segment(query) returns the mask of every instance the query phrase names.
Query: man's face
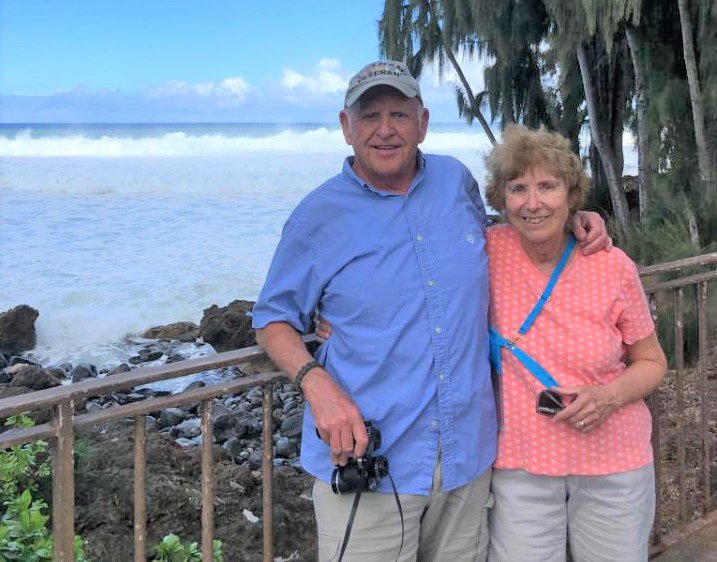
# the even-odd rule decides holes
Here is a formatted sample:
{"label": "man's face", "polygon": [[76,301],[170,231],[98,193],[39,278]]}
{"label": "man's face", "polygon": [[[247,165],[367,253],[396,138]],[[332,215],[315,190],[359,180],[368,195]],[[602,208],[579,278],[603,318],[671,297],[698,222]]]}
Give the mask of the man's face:
{"label": "man's face", "polygon": [[354,148],[354,158],[353,169],[356,174],[375,188],[405,193],[415,175],[417,146],[425,138],[429,116],[427,110],[423,108],[417,98],[406,98],[399,93],[383,92],[368,99],[361,108],[350,108],[340,112],[340,120],[346,142]]}

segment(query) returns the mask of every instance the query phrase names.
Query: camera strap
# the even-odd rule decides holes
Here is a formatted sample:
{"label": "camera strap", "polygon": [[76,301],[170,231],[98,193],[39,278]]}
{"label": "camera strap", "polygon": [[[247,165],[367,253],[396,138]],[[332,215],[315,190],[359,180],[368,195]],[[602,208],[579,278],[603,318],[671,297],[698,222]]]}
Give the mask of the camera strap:
{"label": "camera strap", "polygon": [[[362,490],[359,488],[355,493],[355,495],[351,510],[338,559],[338,562],[341,562],[345,553],[347,547],[353,524],[360,500]],[[405,530],[403,511],[394,481],[389,470],[387,474],[392,487],[393,494],[397,505],[401,523],[401,540],[396,560],[398,561],[403,547]],[[362,472],[367,469],[362,468]]]}
{"label": "camera strap", "polygon": [[566,247],[543,292],[514,337],[510,339],[502,337],[493,326],[489,327],[490,362],[494,372],[498,375],[502,375],[502,367],[501,350],[504,348],[511,352],[522,365],[542,384],[547,388],[556,387],[560,385],[539,362],[517,346],[516,342],[528,331],[543,308],[544,304],[549,300],[560,275],[564,269],[576,243],[574,236],[570,235]]}

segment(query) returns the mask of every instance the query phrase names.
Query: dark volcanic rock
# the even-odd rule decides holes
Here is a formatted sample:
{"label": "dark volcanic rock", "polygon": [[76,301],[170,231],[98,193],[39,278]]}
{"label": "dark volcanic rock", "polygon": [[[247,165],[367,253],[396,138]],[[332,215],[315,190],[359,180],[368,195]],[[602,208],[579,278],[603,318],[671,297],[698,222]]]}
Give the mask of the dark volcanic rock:
{"label": "dark volcanic rock", "polygon": [[60,381],[45,369],[34,365],[18,365],[17,370],[12,375],[12,379],[9,384],[18,387],[25,387],[34,390],[40,390],[61,385]]}
{"label": "dark volcanic rock", "polygon": [[235,300],[225,307],[212,306],[204,310],[204,314],[199,327],[199,335],[205,342],[210,344],[219,352],[226,351],[256,345],[255,333],[251,326],[251,318],[250,313],[254,303],[249,301]]}
{"label": "dark volcanic rock", "polygon": [[164,341],[178,340],[184,342],[194,341],[197,337],[198,333],[198,326],[192,322],[177,322],[163,326],[156,326],[149,329],[143,334],[143,338],[156,339]]}
{"label": "dark volcanic rock", "polygon": [[281,425],[281,434],[286,437],[298,437],[302,434],[303,415],[303,411],[301,411],[288,416]]}
{"label": "dark volcanic rock", "polygon": [[128,361],[133,364],[138,364],[146,362],[154,361],[161,358],[165,354],[161,351],[144,351],[135,356],[131,357]]}
{"label": "dark volcanic rock", "polygon": [[88,378],[92,378],[97,376],[97,370],[95,366],[91,364],[86,363],[82,363],[75,366],[72,370],[70,374],[73,382],[77,382]]}
{"label": "dark volcanic rock", "polygon": [[125,363],[121,363],[121,364],[113,368],[107,372],[106,376],[110,376],[127,372],[128,372],[132,369]]}
{"label": "dark volcanic rock", "polygon": [[36,343],[36,333],[34,324],[39,314],[37,310],[27,305],[20,305],[0,315],[0,348],[16,351],[26,351],[34,348]]}

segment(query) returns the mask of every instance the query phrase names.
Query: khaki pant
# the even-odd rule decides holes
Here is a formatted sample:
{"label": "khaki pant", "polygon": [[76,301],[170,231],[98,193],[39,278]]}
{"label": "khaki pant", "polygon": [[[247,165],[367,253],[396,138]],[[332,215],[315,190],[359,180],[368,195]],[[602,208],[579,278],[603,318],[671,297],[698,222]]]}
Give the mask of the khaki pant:
{"label": "khaki pant", "polygon": [[[487,513],[491,472],[490,468],[470,484],[448,492],[441,492],[440,459],[436,466],[431,494],[427,496],[401,494],[399,497],[403,511],[405,530],[399,562],[484,562],[488,541]],[[391,562],[395,560],[401,543],[401,522],[394,494],[364,492],[361,497],[343,561],[348,562]],[[337,561],[355,494],[335,495],[328,484],[316,479],[313,490],[313,499],[317,522],[320,562]]]}
{"label": "khaki pant", "polygon": [[556,477],[530,474],[521,470],[494,469],[492,486],[494,505],[490,512],[490,545],[487,559],[491,562],[564,562],[566,558],[566,544],[568,536],[573,557],[576,562],[642,562],[647,560],[649,534],[654,519],[655,501],[654,465],[650,464],[640,469],[603,476],[578,476]]}

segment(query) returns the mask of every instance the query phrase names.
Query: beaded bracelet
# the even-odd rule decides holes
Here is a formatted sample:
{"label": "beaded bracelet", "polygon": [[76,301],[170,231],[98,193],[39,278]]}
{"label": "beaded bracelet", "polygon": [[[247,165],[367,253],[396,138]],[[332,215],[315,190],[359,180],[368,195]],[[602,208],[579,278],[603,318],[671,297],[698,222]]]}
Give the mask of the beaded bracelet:
{"label": "beaded bracelet", "polygon": [[303,391],[301,386],[303,378],[313,369],[322,366],[317,361],[313,360],[307,363],[301,367],[293,381],[293,385],[299,392],[303,394]]}

